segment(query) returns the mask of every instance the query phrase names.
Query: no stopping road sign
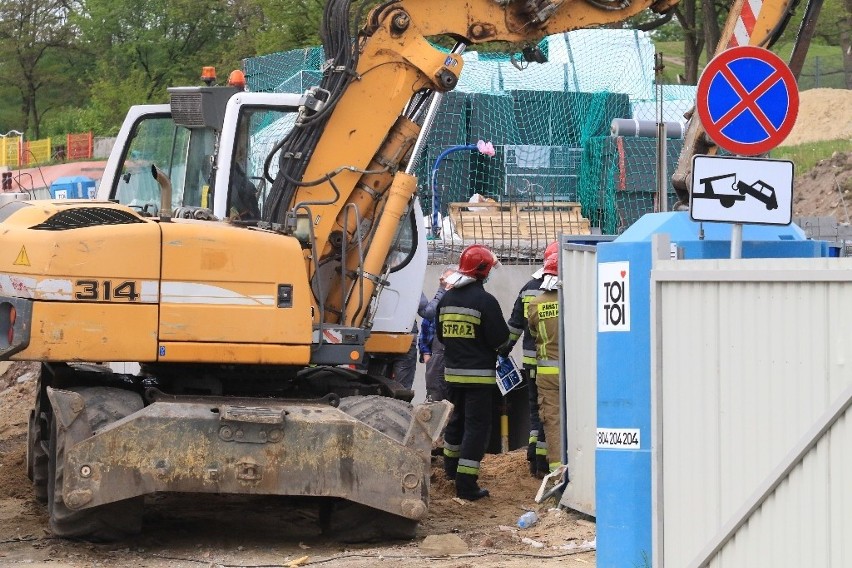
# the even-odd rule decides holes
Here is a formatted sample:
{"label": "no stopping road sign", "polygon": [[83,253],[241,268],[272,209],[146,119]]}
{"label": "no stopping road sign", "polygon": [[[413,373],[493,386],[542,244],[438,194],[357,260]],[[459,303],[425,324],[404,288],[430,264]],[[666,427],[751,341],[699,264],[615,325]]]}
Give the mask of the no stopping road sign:
{"label": "no stopping road sign", "polygon": [[795,78],[785,63],[775,54],[765,49],[752,46],[743,46],[724,50],[709,63],[699,79],[696,105],[699,116],[708,135],[720,147],[733,153],[748,156],[763,154],[774,148],[784,140],[794,126],[798,111],[799,97]]}

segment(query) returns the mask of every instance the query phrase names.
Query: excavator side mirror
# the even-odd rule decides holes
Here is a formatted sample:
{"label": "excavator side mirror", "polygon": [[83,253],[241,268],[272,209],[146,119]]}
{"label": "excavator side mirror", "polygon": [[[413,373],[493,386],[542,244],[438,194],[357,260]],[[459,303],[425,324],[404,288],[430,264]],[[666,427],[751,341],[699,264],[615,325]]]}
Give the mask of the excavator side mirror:
{"label": "excavator side mirror", "polygon": [[524,47],[522,51],[523,57],[526,62],[533,62],[542,64],[549,61],[545,55],[537,45],[529,45]]}
{"label": "excavator side mirror", "polygon": [[540,49],[537,45],[527,45],[522,50],[522,61],[517,59],[516,58],[515,54],[510,55],[510,62],[514,67],[520,71],[525,70],[529,65],[529,63],[546,63],[548,60],[544,53]]}

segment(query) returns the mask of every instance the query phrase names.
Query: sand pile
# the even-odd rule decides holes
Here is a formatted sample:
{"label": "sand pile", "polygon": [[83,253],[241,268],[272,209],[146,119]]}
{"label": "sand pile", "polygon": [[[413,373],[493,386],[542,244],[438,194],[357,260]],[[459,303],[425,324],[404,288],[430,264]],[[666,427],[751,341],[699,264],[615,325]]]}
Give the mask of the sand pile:
{"label": "sand pile", "polygon": [[781,144],[781,146],[790,146],[819,141],[845,139],[852,139],[852,90],[819,88],[800,92],[800,101],[799,110],[796,122],[790,134]]}

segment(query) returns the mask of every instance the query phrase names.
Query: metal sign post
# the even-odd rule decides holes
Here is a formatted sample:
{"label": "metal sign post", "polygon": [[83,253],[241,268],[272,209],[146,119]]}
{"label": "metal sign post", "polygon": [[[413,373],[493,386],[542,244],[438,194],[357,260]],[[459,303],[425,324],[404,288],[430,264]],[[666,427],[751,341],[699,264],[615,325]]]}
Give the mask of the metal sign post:
{"label": "metal sign post", "polygon": [[662,72],[664,68],[662,53],[657,53],[655,56],[655,66],[657,89],[656,88],[657,100],[657,193],[658,206],[657,210],[660,212],[668,212],[667,142],[665,119],[663,112],[664,98],[662,80]]}
{"label": "metal sign post", "polygon": [[731,242],[731,250],[730,259],[738,259],[742,258],[742,237],[743,225],[740,223],[736,223],[732,225]]}

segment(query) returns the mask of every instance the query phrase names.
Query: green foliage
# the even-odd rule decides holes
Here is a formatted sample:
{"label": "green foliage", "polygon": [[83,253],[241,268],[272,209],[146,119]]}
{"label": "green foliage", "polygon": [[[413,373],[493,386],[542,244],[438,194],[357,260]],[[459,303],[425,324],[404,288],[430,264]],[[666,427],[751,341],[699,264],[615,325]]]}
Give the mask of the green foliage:
{"label": "green foliage", "polygon": [[20,115],[20,104],[18,101],[18,94],[16,90],[7,84],[0,82],[0,134],[4,134],[11,130],[20,130],[22,127],[22,121]]}
{"label": "green foliage", "polygon": [[19,111],[17,118],[12,118],[20,125],[18,129],[39,138],[42,114],[57,104],[53,100],[63,97],[72,74],[68,73],[69,54],[73,53],[73,30],[67,23],[67,15],[71,9],[71,5],[60,0],[17,0],[0,2],[0,83],[14,87],[14,94],[8,102],[13,104]]}
{"label": "green foliage", "polygon": [[[217,60],[220,54],[232,47],[230,43],[237,34],[224,0],[87,0],[88,13],[76,18],[87,48],[98,55],[98,65],[90,79],[93,89],[93,96],[107,106],[130,95],[136,104],[166,101],[166,87],[178,84],[197,83],[201,67]],[[118,93],[97,93],[100,87],[114,86]]]}
{"label": "green foliage", "polygon": [[[843,65],[842,59],[843,55],[841,48],[837,45],[829,45],[814,43],[809,47],[799,84],[801,89],[812,88],[816,86],[813,77],[818,63],[823,73],[832,72],[837,75],[834,79],[838,88],[842,88],[843,77],[840,71]],[[684,71],[684,65],[683,46],[681,42],[673,41],[654,41],[655,49],[664,55],[664,84],[678,84],[678,75],[682,75]],[[793,43],[787,43],[782,41],[773,46],[772,51],[788,62],[793,48]],[[699,74],[707,62],[706,53],[703,52],[699,59]],[[819,86],[835,86],[824,82]]]}
{"label": "green foliage", "polygon": [[[153,92],[148,75],[142,69],[132,69],[123,76],[115,76],[111,70],[104,70],[100,76],[93,74],[91,102],[80,115],[80,124],[84,130],[92,130],[98,135],[110,136],[116,134],[129,107],[135,104],[156,103],[168,102],[164,86],[159,87]],[[98,67],[103,68],[106,63],[100,63]]]}
{"label": "green foliage", "polygon": [[42,126],[42,136],[47,137],[62,137],[69,133],[77,133],[92,130],[83,118],[88,110],[71,106],[69,107],[59,107],[44,119]]}
{"label": "green foliage", "polygon": [[[200,67],[214,65],[219,70],[219,83],[223,83],[230,70],[241,67],[241,60],[258,55],[321,44],[319,32],[326,0],[8,0],[0,3],[0,132],[27,129],[27,137],[58,135],[65,129],[94,130],[99,136],[116,132],[129,106],[136,104],[166,102],[168,86],[199,84]],[[820,58],[819,71],[842,69],[842,55],[838,46],[848,9],[842,0],[825,0],[815,37],[803,75],[819,76],[812,69],[815,56]],[[684,28],[674,19],[651,32],[658,49],[665,55],[664,83],[678,83],[684,72]],[[782,40],[773,50],[787,59],[803,6],[798,8]],[[648,26],[660,16],[645,12],[623,25],[627,26]],[[479,52],[508,50],[505,44],[477,46]],[[802,81],[801,85],[836,86],[833,82]],[[379,2],[368,0],[363,5],[364,13]],[[699,68],[706,63],[702,53]]]}
{"label": "green foliage", "polygon": [[771,158],[775,159],[792,161],[795,165],[795,173],[797,176],[807,172],[815,166],[819,161],[831,157],[834,152],[852,152],[852,140],[844,139],[839,140],[823,141],[776,148],[770,152]]}
{"label": "green foliage", "polygon": [[[843,30],[848,29],[849,8],[843,4],[844,0],[825,0],[818,19],[815,33],[803,73],[805,88],[816,86],[827,86],[844,89],[842,54],[839,47]],[[659,51],[664,54],[667,68],[664,73],[665,83],[677,83],[679,76],[685,75],[684,44],[686,35],[683,25],[674,17],[669,23],[652,31],[651,35]],[[802,2],[793,14],[783,34],[772,50],[787,60],[794,44],[806,2]],[[825,55],[818,52],[819,47],[834,47],[828,61],[821,59],[822,74],[838,75],[820,83],[816,78],[820,73],[820,68],[814,70],[816,58]],[[705,45],[699,57],[699,74],[706,62],[708,49]],[[704,33],[704,23],[700,17],[695,21],[696,33],[701,38]],[[719,27],[722,28],[727,17],[727,9],[721,9],[718,18]],[[706,0],[693,0],[696,4],[696,14],[703,14],[700,4]],[[687,0],[682,0],[678,10],[685,10]]]}
{"label": "green foliage", "polygon": [[258,54],[262,54],[304,47],[321,45],[319,33],[325,4],[325,0],[292,0],[284,2],[277,0],[256,0],[259,7],[265,15],[265,23],[256,33],[257,40]]}
{"label": "green foliage", "polygon": [[[836,46],[840,45],[840,37],[842,30],[846,27],[845,20],[848,16],[842,0],[824,0],[820,13],[813,42],[815,44],[832,45]],[[805,3],[802,2],[784,32],[781,41],[785,43],[792,44],[795,40]]]}
{"label": "green foliage", "polygon": [[[677,19],[673,17],[667,22],[648,31],[655,42],[682,42],[684,37],[683,27],[678,23]],[[652,12],[647,11],[639,14],[630,20],[631,27],[639,27],[660,20],[661,16]]]}

